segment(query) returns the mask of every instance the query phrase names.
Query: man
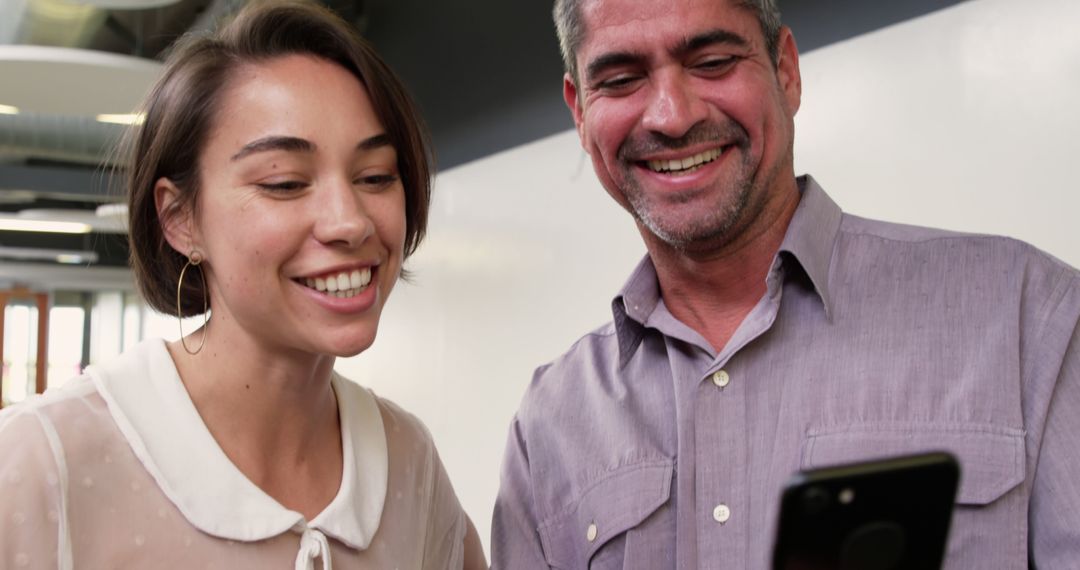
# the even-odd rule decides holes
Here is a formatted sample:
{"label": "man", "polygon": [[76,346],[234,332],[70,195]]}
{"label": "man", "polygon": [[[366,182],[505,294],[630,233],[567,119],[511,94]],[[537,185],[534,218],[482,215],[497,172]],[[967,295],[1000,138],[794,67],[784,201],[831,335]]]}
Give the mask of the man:
{"label": "man", "polygon": [[555,16],[567,69],[563,90],[582,142],[604,187],[636,220],[648,253],[612,303],[613,322],[582,337],[564,356],[538,370],[511,428],[493,524],[492,551],[495,568],[768,568],[781,487],[794,470],[941,448],[956,454],[964,469],[945,564],[946,568],[1080,568],[1080,449],[1070,432],[1080,431],[1080,273],[1025,244],[999,237],[972,236],[866,220],[844,214],[810,177],[795,178],[792,158],[793,120],[801,95],[798,53],[790,30],[780,25],[775,0],[556,0]]}

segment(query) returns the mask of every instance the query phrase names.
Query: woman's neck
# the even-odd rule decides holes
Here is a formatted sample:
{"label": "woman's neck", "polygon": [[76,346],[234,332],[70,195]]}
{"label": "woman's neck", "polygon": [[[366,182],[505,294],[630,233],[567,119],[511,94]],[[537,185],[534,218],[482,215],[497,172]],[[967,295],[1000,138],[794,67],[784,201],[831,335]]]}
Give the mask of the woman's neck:
{"label": "woman's neck", "polygon": [[236,467],[249,479],[288,508],[299,511],[310,519],[332,500],[340,485],[342,458],[340,422],[336,398],[330,382],[334,358],[326,355],[299,354],[264,348],[245,335],[234,334],[211,322],[211,332],[206,345],[198,354],[191,355],[177,342],[168,343],[169,351],[194,405],[214,439]]}

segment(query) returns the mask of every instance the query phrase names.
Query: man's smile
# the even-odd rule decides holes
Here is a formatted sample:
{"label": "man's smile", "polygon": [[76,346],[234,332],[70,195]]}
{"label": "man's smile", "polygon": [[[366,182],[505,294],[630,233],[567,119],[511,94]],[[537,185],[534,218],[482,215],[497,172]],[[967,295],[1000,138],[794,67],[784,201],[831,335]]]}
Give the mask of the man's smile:
{"label": "man's smile", "polygon": [[669,159],[659,159],[640,161],[644,166],[653,171],[658,173],[679,174],[686,174],[695,171],[704,165],[710,163],[719,157],[722,153],[722,147],[709,149],[689,156]]}

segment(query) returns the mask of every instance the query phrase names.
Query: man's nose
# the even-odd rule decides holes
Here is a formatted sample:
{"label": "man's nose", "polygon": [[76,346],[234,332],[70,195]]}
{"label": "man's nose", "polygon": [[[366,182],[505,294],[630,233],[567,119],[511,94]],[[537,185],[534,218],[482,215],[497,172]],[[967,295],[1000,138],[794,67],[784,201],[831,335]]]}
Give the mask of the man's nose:
{"label": "man's nose", "polygon": [[658,73],[653,77],[651,94],[642,119],[642,126],[650,131],[664,135],[669,138],[679,138],[686,134],[694,125],[706,119],[708,111],[706,103],[695,93],[688,77],[680,70],[666,70],[662,73]]}
{"label": "man's nose", "polygon": [[313,234],[317,240],[326,245],[339,245],[349,247],[356,247],[363,243],[375,230],[373,221],[366,210],[361,192],[354,187],[349,180],[339,180],[326,186],[320,197],[312,207],[316,208],[316,221]]}

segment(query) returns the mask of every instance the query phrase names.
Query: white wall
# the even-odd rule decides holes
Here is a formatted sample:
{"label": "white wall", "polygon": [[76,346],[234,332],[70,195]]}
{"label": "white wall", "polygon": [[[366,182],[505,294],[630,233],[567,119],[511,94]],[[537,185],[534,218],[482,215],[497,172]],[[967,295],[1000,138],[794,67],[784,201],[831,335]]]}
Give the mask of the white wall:
{"label": "white wall", "polygon": [[[1030,241],[1072,264],[1080,266],[1080,244],[1075,223],[1080,203],[1072,168],[1080,125],[1080,42],[1073,31],[1080,18],[1080,3],[1073,0],[978,0],[808,54],[802,60],[805,98],[797,120],[796,170],[813,173],[845,210],[878,218],[971,231],[1007,234]],[[419,415],[431,429],[459,495],[486,544],[506,429],[534,367],[558,355],[583,333],[610,318],[609,301],[644,250],[632,222],[598,184],[572,130],[446,172],[439,176],[429,239],[412,261],[416,284],[400,284],[387,309],[377,343],[369,352],[340,363],[338,369]],[[552,77],[551,89],[559,89],[559,78]]]}

